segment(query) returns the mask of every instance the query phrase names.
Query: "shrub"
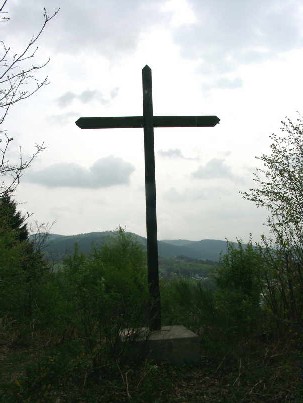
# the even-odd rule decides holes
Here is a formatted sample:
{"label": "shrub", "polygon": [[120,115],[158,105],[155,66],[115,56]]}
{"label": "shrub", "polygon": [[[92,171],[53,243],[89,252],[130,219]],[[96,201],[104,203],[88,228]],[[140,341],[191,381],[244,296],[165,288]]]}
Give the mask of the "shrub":
{"label": "shrub", "polygon": [[239,240],[237,248],[228,242],[228,250],[221,260],[221,266],[217,273],[216,280],[217,285],[216,300],[217,308],[226,332],[234,336],[248,335],[256,330],[261,314],[261,294],[263,286],[263,262],[262,255],[259,250],[253,246],[251,241],[244,247]]}
{"label": "shrub", "polygon": [[106,340],[109,348],[114,347],[120,342],[119,333],[123,328],[142,326],[146,324],[146,314],[147,286],[145,264],[145,254],[142,248],[136,243],[132,237],[120,229],[116,235],[111,238],[109,242],[100,249],[95,249],[91,255],[85,256],[75,249],[74,255],[65,260],[63,274],[64,278],[63,285],[63,291],[70,302],[73,312],[71,321],[85,341],[88,351],[93,351],[100,342]]}
{"label": "shrub", "polygon": [[9,319],[10,321],[32,327],[37,320],[37,316],[39,309],[39,300],[43,278],[48,271],[48,267],[42,257],[41,253],[37,250],[35,250],[33,245],[30,241],[25,218],[17,211],[16,204],[6,192],[0,199],[0,317]]}

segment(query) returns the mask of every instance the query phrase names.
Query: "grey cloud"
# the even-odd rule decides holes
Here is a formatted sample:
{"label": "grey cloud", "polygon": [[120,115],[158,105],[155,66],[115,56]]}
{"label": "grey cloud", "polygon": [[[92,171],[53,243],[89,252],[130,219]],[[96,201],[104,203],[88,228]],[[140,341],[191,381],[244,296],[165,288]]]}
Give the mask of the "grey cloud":
{"label": "grey cloud", "polygon": [[210,200],[219,199],[230,194],[229,190],[217,187],[203,188],[202,189],[196,188],[188,188],[184,190],[180,191],[173,187],[166,191],[163,195],[164,199],[170,202],[182,203],[183,202],[192,202],[200,200]]}
{"label": "grey cloud", "polygon": [[104,98],[103,97],[101,93],[96,90],[85,90],[87,91],[83,91],[79,96],[79,99],[84,103],[86,103],[90,101],[99,97],[101,101],[102,102]]}
{"label": "grey cloud", "polygon": [[195,191],[195,192],[194,196],[190,191],[189,193],[188,189],[185,191],[179,191],[175,188],[169,188],[163,195],[164,199],[169,201],[170,202],[183,202],[196,200],[198,199],[205,200],[206,196],[206,195],[205,191],[200,189],[201,190]]}
{"label": "grey cloud", "polygon": [[214,158],[209,161],[203,166],[199,166],[199,167],[196,171],[192,173],[192,177],[198,179],[225,179],[240,180],[231,172],[231,168],[225,163],[224,159]]}
{"label": "grey cloud", "polygon": [[128,184],[130,175],[135,169],[133,165],[119,158],[110,156],[105,158],[97,160],[90,169],[92,176],[96,182],[102,187],[115,185],[118,184]]}
{"label": "grey cloud", "polygon": [[116,88],[113,89],[110,94],[110,98],[113,99],[118,95],[119,90],[120,89],[116,87]]}
{"label": "grey cloud", "polygon": [[[188,0],[196,18],[196,24],[175,27],[174,37],[184,55],[204,61],[203,70],[211,74],[232,71],[241,63],[248,63],[272,57],[280,52],[295,49],[302,44],[302,17],[300,1],[272,0],[233,0],[229,1],[215,0],[204,1],[198,0]],[[168,24],[170,16],[162,12],[163,0],[129,0],[91,1],[69,0],[46,0],[42,3],[50,12],[56,8],[61,7],[60,13],[50,24],[43,36],[42,41],[55,48],[57,52],[63,52],[72,54],[94,52],[115,59],[136,49],[137,44],[143,32],[151,31],[154,25]],[[18,35],[22,38],[30,38],[35,27],[39,28],[38,20],[42,22],[42,7],[37,6],[37,0],[17,1],[8,5],[11,21],[6,27],[5,35]]]}
{"label": "grey cloud", "polygon": [[242,80],[239,78],[230,79],[228,78],[222,78],[218,80],[213,84],[217,87],[225,89],[231,89],[240,88],[242,85]]}
{"label": "grey cloud", "polygon": [[110,93],[108,96],[104,96],[100,91],[94,90],[86,90],[79,94],[78,95],[74,93],[69,91],[64,94],[57,99],[57,100],[59,107],[66,107],[70,105],[74,100],[78,100],[82,102],[83,103],[87,103],[91,101],[95,100],[99,102],[104,105],[108,103],[117,96],[119,90],[118,88],[114,88]]}
{"label": "grey cloud", "polygon": [[65,94],[58,98],[57,102],[60,107],[65,107],[72,103],[76,96],[74,93],[70,92],[66,92]]}
{"label": "grey cloud", "polygon": [[50,116],[48,117],[48,121],[52,124],[63,125],[72,122],[74,123],[75,119],[75,118],[79,116],[79,113],[72,112],[68,112],[68,113],[59,114]]}
{"label": "grey cloud", "polygon": [[180,27],[175,33],[175,39],[185,55],[191,58],[201,58],[204,63],[204,71],[211,73],[232,71],[241,63],[248,63],[256,60],[265,59],[284,51],[288,51],[302,45],[300,2],[280,0],[236,0],[230,1],[214,0],[208,1],[188,0],[196,16],[197,23],[190,26]]}
{"label": "grey cloud", "polygon": [[158,153],[161,157],[176,158],[184,158],[180,149],[169,149],[167,150],[159,150]]}
{"label": "grey cloud", "polygon": [[122,53],[128,53],[136,48],[141,33],[149,29],[155,24],[167,20],[168,16],[161,12],[160,7],[162,0],[121,0],[99,1],[65,0],[44,0],[43,4],[39,7],[36,0],[19,1],[11,7],[10,15],[15,24],[14,29],[24,37],[31,37],[33,28],[37,25],[37,21],[42,21],[42,7],[46,7],[50,12],[56,8],[60,7],[60,12],[56,19],[48,29],[44,36],[47,43],[58,51],[73,54],[83,52],[96,52],[112,58],[119,58]]}
{"label": "grey cloud", "polygon": [[185,157],[182,153],[180,149],[169,149],[167,150],[160,150],[158,151],[158,155],[165,158],[178,158],[188,160],[194,160],[198,159],[196,158]]}
{"label": "grey cloud", "polygon": [[26,181],[33,183],[42,185],[53,188],[55,187],[86,188],[92,188],[92,189],[108,187],[118,185],[125,185],[129,183],[131,173],[135,170],[133,165],[119,158],[113,156],[109,156],[98,160],[88,169],[74,163],[60,163],[54,164],[37,172],[29,172],[26,177]]}

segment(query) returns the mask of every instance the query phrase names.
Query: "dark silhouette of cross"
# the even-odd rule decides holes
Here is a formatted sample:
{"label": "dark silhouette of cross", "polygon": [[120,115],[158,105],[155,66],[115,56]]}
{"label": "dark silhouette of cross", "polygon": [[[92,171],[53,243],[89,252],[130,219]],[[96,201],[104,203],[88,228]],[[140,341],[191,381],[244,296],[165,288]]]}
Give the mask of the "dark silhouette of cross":
{"label": "dark silhouette of cross", "polygon": [[156,201],[155,167],[154,148],[154,127],[213,127],[221,120],[216,116],[153,116],[152,88],[152,76],[150,67],[146,65],[142,70],[143,94],[143,116],[123,117],[81,117],[76,121],[76,125],[82,129],[132,128],[144,128],[145,174],[146,212],[147,242],[148,287],[150,296],[149,313],[149,327],[152,331],[161,329],[161,308],[159,284],[158,255],[157,232]]}

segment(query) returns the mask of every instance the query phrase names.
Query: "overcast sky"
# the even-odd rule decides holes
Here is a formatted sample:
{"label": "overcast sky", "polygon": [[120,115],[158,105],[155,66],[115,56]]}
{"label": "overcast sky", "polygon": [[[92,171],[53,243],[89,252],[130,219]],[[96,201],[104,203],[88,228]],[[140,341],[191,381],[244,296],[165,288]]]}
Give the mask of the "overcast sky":
{"label": "overcast sky", "polygon": [[23,210],[34,213],[32,220],[54,224],[51,231],[60,234],[75,234],[94,231],[114,230],[120,225],[130,231],[145,236],[145,207],[143,129],[81,130],[74,123],[81,116],[129,116],[142,114],[142,95],[141,70],[147,64],[152,68],[154,115],[218,115],[221,123],[213,128],[193,128],[155,129],[158,235],[159,239],[248,239],[250,232],[256,241],[267,229],[262,225],[267,213],[241,197],[240,192],[253,186],[253,171],[259,165],[255,157],[269,152],[270,134],[278,131],[285,116],[294,117],[297,110],[302,112],[303,79],[303,3],[299,0],[70,0],[9,0],[7,8],[11,19],[0,27],[5,43],[21,50],[43,22],[43,6],[51,13],[60,6],[60,13],[49,24],[40,41],[35,60],[43,62],[50,56],[51,60],[43,74],[48,75],[50,83],[31,98],[12,109],[4,125],[14,140],[15,148],[21,144],[24,154],[31,154],[35,144],[44,142],[47,148],[24,175],[15,195]]}

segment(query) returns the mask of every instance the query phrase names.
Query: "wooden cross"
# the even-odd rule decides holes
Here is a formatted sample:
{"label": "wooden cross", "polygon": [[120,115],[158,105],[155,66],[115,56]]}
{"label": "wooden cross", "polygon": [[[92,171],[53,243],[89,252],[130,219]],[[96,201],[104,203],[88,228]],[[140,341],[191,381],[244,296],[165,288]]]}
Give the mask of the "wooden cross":
{"label": "wooden cross", "polygon": [[142,70],[143,94],[143,116],[123,117],[81,117],[76,121],[76,125],[82,129],[134,128],[144,128],[145,174],[146,212],[147,242],[148,285],[150,297],[149,318],[149,326],[152,331],[161,329],[161,309],[159,283],[158,258],[157,229],[156,206],[155,163],[154,152],[154,127],[213,127],[221,120],[216,116],[153,116],[152,87],[152,76],[150,67],[146,65]]}

